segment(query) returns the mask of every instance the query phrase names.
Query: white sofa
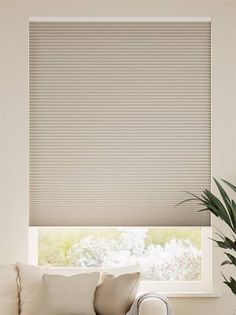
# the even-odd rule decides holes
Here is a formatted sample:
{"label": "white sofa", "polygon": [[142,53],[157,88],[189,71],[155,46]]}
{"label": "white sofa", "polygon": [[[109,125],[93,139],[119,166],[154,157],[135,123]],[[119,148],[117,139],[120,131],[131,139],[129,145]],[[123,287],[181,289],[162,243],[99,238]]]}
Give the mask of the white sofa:
{"label": "white sofa", "polygon": [[[20,301],[20,293],[19,295],[20,287],[18,270],[15,265],[10,265],[8,266],[0,266],[0,314],[5,315],[19,315],[20,313],[19,309]],[[148,298],[141,302],[139,309],[139,315],[168,315],[167,312],[166,305],[161,299],[153,298]]]}

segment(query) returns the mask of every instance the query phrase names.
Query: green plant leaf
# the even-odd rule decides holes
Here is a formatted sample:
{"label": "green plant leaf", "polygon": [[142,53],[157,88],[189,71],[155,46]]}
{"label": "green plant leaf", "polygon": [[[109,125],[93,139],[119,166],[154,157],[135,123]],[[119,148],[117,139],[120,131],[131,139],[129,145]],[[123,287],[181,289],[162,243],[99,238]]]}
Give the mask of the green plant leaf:
{"label": "green plant leaf", "polygon": [[236,230],[236,211],[235,211],[230,199],[226,192],[218,181],[214,178],[214,180],[220,193],[225,205],[228,212],[229,217],[231,221],[231,223],[234,229]]}
{"label": "green plant leaf", "polygon": [[228,226],[235,232],[235,230],[232,224],[228,213],[226,209],[220,200],[213,194],[208,190],[204,190],[205,195],[207,196],[210,202],[209,205],[209,210],[213,212],[216,216],[218,216],[224,221],[225,221]]}
{"label": "green plant leaf", "polygon": [[195,201],[197,199],[195,198],[189,198],[187,199],[186,199],[182,201],[175,205],[175,207],[176,207],[187,202],[191,201]]}
{"label": "green plant leaf", "polygon": [[[231,200],[231,202],[233,210],[233,215],[235,223],[236,226],[236,204],[234,200]],[[235,234],[236,232],[236,227],[235,229]]]}
{"label": "green plant leaf", "polygon": [[225,253],[228,257],[231,263],[232,264],[236,266],[236,256],[235,258],[232,254],[228,253],[225,252]]}
{"label": "green plant leaf", "polygon": [[226,184],[235,192],[236,192],[236,186],[227,181],[223,179],[221,180]]}
{"label": "green plant leaf", "polygon": [[199,201],[203,202],[205,201],[196,195],[190,192],[186,191],[183,192],[185,193],[192,196],[191,198],[186,199],[182,201],[177,204],[176,203],[176,207],[184,203],[191,201]]}
{"label": "green plant leaf", "polygon": [[233,240],[223,234],[222,232],[218,230],[219,231],[214,233],[218,236],[219,236],[220,240],[212,239],[211,237],[211,240],[218,244],[218,246],[225,249],[234,250],[236,251],[236,236],[232,235]]}
{"label": "green plant leaf", "polygon": [[[228,237],[224,237],[223,236],[222,241],[214,239],[211,240],[213,241],[221,248],[232,250],[235,250],[236,252],[236,243],[235,239],[234,241],[228,238]],[[218,233],[216,234],[220,236]]]}
{"label": "green plant leaf", "polygon": [[236,280],[232,277],[231,276],[229,280],[228,281],[226,277],[222,274],[223,277],[225,281],[223,281],[231,290],[236,296]]}
{"label": "green plant leaf", "polygon": [[210,239],[218,245],[218,247],[225,249],[230,249],[232,248],[228,246],[230,246],[227,242],[223,241],[216,240],[214,239]]}
{"label": "green plant leaf", "polygon": [[222,262],[221,265],[222,266],[229,264],[232,264],[232,262],[228,260],[226,260]]}

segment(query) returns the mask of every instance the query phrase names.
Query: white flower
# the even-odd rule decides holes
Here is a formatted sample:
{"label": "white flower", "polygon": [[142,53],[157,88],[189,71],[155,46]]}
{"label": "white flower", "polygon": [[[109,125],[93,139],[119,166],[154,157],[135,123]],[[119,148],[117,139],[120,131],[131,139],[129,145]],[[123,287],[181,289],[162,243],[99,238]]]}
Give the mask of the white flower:
{"label": "white flower", "polygon": [[109,267],[131,265],[138,265],[142,274],[142,278],[147,280],[178,281],[199,280],[201,271],[201,252],[188,240],[183,241],[173,239],[163,246],[153,244],[146,246],[145,241],[147,234],[147,229],[133,228],[119,228],[120,236],[116,239],[101,237],[90,236],[83,239],[73,250],[75,259],[74,264],[78,266],[95,267]]}

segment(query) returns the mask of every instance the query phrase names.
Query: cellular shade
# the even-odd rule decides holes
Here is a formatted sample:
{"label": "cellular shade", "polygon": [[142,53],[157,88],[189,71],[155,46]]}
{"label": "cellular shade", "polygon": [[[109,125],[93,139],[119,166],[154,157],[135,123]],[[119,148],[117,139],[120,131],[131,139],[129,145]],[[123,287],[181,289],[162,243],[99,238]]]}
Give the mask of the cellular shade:
{"label": "cellular shade", "polygon": [[211,224],[209,213],[198,213],[195,203],[174,207],[177,203],[186,198],[185,190],[198,194],[204,188],[210,188],[211,170],[210,149],[211,93],[211,22],[66,22],[31,22],[29,38],[29,83],[30,87],[29,124],[30,139],[29,148],[29,193],[30,225],[43,226],[176,226],[202,226]]}

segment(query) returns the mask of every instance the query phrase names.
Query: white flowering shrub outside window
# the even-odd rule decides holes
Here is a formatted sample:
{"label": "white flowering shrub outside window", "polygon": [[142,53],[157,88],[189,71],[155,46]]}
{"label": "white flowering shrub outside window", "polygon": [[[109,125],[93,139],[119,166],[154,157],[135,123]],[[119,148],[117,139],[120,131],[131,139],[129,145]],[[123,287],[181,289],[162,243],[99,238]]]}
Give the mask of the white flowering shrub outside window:
{"label": "white flowering shrub outside window", "polygon": [[40,228],[38,232],[38,253],[39,265],[62,266],[99,267],[107,268],[133,266],[141,272],[142,280],[165,281],[197,281],[201,280],[201,228],[144,228],[140,227],[134,228],[126,228]]}

